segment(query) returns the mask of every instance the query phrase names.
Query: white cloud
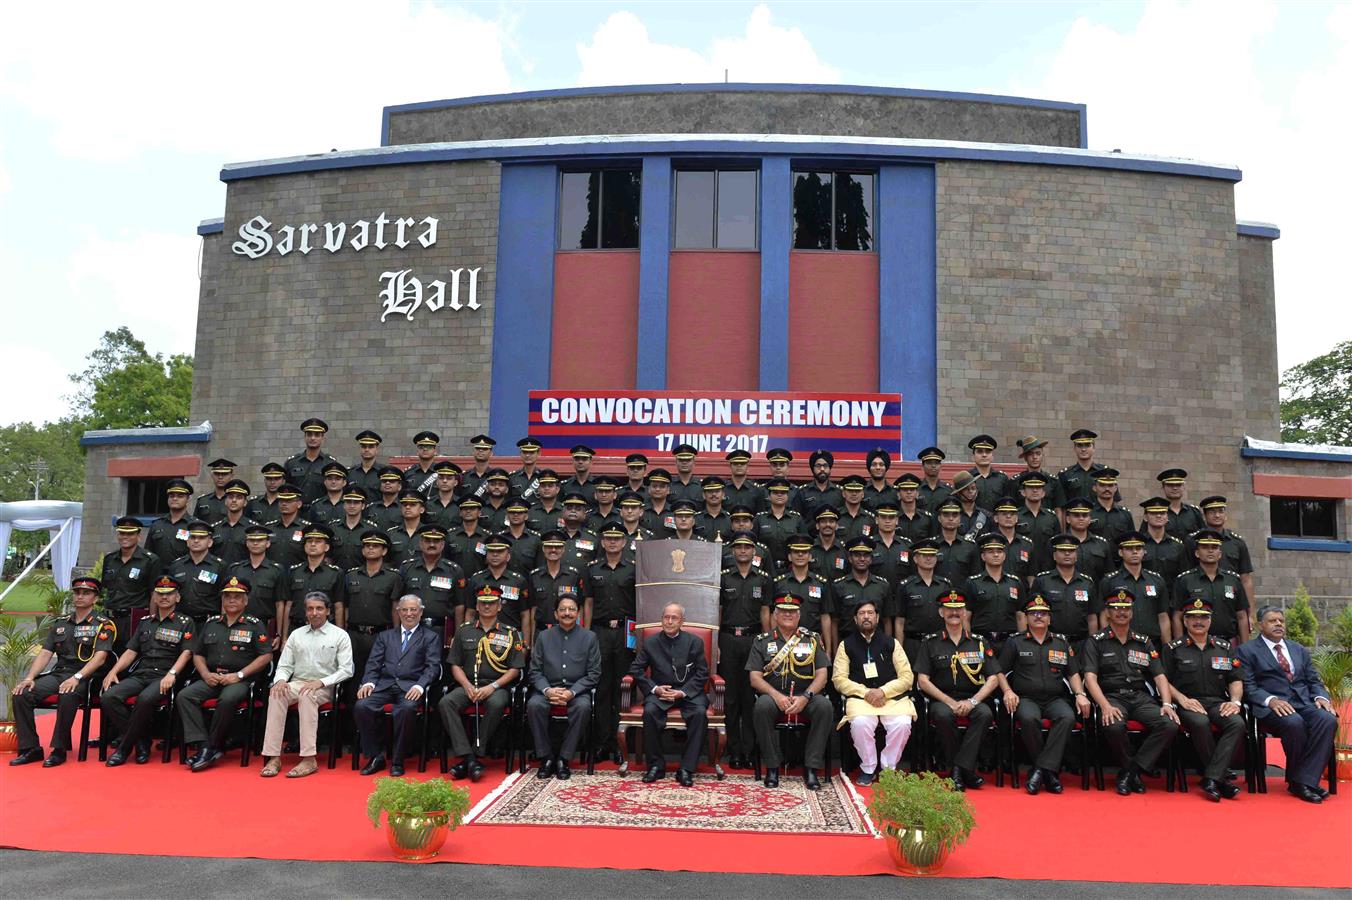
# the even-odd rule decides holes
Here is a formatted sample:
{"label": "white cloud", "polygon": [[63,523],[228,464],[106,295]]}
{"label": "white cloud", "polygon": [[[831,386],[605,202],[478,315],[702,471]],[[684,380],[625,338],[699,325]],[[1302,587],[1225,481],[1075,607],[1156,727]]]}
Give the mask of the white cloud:
{"label": "white cloud", "polygon": [[32,343],[14,339],[7,328],[7,336],[0,340],[0,359],[4,359],[5,387],[0,393],[0,426],[26,421],[38,424],[62,418],[69,410],[63,396],[71,393],[73,386],[68,380],[66,362]]}
{"label": "white cloud", "polygon": [[614,13],[594,32],[590,43],[576,45],[581,67],[577,83],[582,86],[682,82],[722,82],[727,71],[728,81],[755,82],[838,83],[840,72],[820,60],[808,39],[799,28],[774,25],[769,8],[762,4],[753,9],[742,36],[714,39],[707,51],[654,42],[640,18],[627,10]]}
{"label": "white cloud", "polygon": [[380,109],[386,104],[507,90],[509,78],[503,56],[505,26],[454,8],[438,8],[424,3],[335,0],[321,4],[245,2],[224,7],[197,3],[89,4],[32,3],[9,6],[0,40],[0,98],[9,97],[52,125],[52,143],[61,154],[82,159],[126,159],[157,149],[206,154],[231,161],[377,145]]}
{"label": "white cloud", "polygon": [[1264,0],[1218,3],[1151,0],[1134,28],[1121,32],[1085,17],[1075,21],[1041,84],[1016,91],[1087,103],[1090,146],[1237,164],[1245,178],[1236,188],[1236,218],[1274,222],[1283,230],[1275,249],[1279,363],[1283,369],[1329,349],[1335,341],[1352,336],[1352,309],[1338,263],[1345,254],[1343,221],[1352,193],[1341,174],[1352,129],[1345,114],[1347,85],[1352,84],[1352,7],[1342,6],[1329,15],[1326,32],[1336,45],[1330,63],[1301,73],[1293,96],[1273,96],[1264,43],[1277,26],[1282,8]]}

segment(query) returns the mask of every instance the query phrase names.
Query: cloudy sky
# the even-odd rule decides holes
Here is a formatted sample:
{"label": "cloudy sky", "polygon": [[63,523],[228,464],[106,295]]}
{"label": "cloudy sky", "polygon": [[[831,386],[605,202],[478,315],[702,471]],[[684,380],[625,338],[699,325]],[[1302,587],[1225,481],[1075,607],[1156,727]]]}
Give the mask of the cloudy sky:
{"label": "cloudy sky", "polygon": [[0,39],[0,334],[0,424],[54,419],[66,412],[67,374],[80,370],[102,332],[126,324],[156,352],[192,352],[198,287],[198,220],[222,214],[225,191],[217,176],[221,163],[379,145],[380,108],[389,104],[493,92],[628,83],[742,81],[843,83],[1013,94],[1089,104],[1089,146],[1234,164],[1245,172],[1236,192],[1238,218],[1276,223],[1283,232],[1275,247],[1280,367],[1287,368],[1352,337],[1352,294],[1339,273],[1347,254],[1345,224],[1352,194],[1344,166],[1352,136],[1347,98],[1352,84],[1352,3],[1199,2],[893,3],[572,3],[242,2],[232,3],[27,3],[8,6]]}

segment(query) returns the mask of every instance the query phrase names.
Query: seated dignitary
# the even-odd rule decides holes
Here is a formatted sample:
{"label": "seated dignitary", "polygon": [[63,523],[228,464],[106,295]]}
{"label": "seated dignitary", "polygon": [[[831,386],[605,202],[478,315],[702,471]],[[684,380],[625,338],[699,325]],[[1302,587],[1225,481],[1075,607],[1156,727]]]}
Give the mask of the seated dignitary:
{"label": "seated dignitary", "polygon": [[[1207,800],[1235,799],[1241,791],[1224,778],[1244,733],[1243,719],[1239,714],[1243,683],[1230,641],[1210,636],[1211,607],[1199,598],[1182,611],[1186,636],[1170,643],[1163,654],[1165,672],[1170,684],[1181,726],[1192,742],[1202,766],[1201,793]],[[1219,740],[1211,734],[1213,724],[1218,732]]]}
{"label": "seated dignitary", "polygon": [[[1001,650],[999,657],[1004,704],[1019,725],[1019,734],[1032,766],[1024,788],[1034,796],[1043,788],[1054,794],[1063,793],[1059,777],[1065,745],[1074,725],[1076,714],[1087,719],[1092,709],[1082,687],[1074,645],[1065,635],[1050,633],[1051,607],[1041,595],[1034,595],[1024,607],[1027,629],[1010,637]],[[1042,733],[1042,722],[1045,718],[1050,724],[1045,742]]]}
{"label": "seated dignitary", "polygon": [[753,644],[746,663],[752,688],[760,695],[756,700],[753,716],[758,746],[766,767],[764,782],[766,787],[778,787],[781,750],[774,726],[782,716],[793,721],[805,715],[809,722],[804,751],[804,781],[808,790],[818,790],[820,786],[817,772],[824,767],[825,749],[830,736],[832,706],[821,693],[827,682],[828,658],[820,635],[799,626],[801,599],[785,592],[775,598],[772,630],[759,636]]}
{"label": "seated dignitary", "polygon": [[854,612],[854,627],[837,646],[832,672],[832,683],[845,702],[845,721],[849,721],[851,737],[860,760],[860,771],[855,783],[866,786],[872,783],[879,764],[875,738],[877,726],[881,723],[886,735],[880,764],[885,768],[895,768],[905,748],[916,713],[913,703],[906,695],[913,683],[913,675],[901,642],[886,634],[879,626],[879,610],[876,602],[866,599],[859,603]]}
{"label": "seated dignitary", "polygon": [[[536,776],[543,780],[555,775],[563,781],[571,777],[569,763],[584,735],[583,730],[591,714],[591,692],[601,679],[601,656],[599,642],[594,632],[578,626],[579,600],[570,590],[561,589],[554,604],[555,624],[538,634],[531,653],[528,682],[533,691],[526,705],[526,714],[540,766]],[[553,749],[549,734],[551,707],[567,708],[567,725],[557,755]]]}
{"label": "seated dignitary", "polygon": [[[196,630],[191,619],[177,611],[180,596],[178,583],[172,576],[163,575],[156,582],[152,592],[152,612],[139,622],[135,633],[102,684],[101,713],[108,725],[107,734],[121,736],[121,740],[106,762],[109,767],[121,766],[134,748],[136,762],[141,765],[149,761],[150,743],[145,731],[158,707],[160,698],[172,690],[179,675],[189,664]],[[134,697],[134,706],[127,705]]]}
{"label": "seated dignitary", "polygon": [[[954,789],[980,788],[985,780],[975,772],[981,741],[995,715],[986,701],[999,687],[998,670],[993,650],[983,636],[971,634],[965,627],[966,599],[960,592],[953,590],[939,602],[945,630],[927,636],[922,642],[915,665],[918,686],[929,698],[928,717],[936,735],[943,758],[940,763],[950,770]],[[959,721],[967,718],[967,732],[959,737]]]}
{"label": "seated dignitary", "polygon": [[1309,652],[1297,643],[1285,640],[1284,613],[1276,607],[1266,606],[1258,611],[1259,636],[1241,646],[1236,653],[1244,681],[1244,695],[1262,732],[1279,735],[1286,758],[1286,778],[1289,792],[1307,802],[1321,802],[1329,793],[1319,786],[1320,773],[1327,764],[1337,720],[1328,692],[1313,669]]}
{"label": "seated dignitary", "polygon": [[[1108,628],[1094,634],[1084,645],[1081,668],[1089,695],[1100,709],[1102,734],[1120,768],[1116,780],[1116,790],[1121,795],[1146,792],[1139,772],[1150,769],[1178,732],[1178,718],[1159,655],[1149,638],[1130,629],[1134,596],[1127,588],[1121,588],[1104,602]],[[1138,721],[1148,732],[1135,756],[1129,754],[1127,720]],[[1158,699],[1148,692],[1148,682],[1153,682],[1158,692]]]}
{"label": "seated dignitary", "polygon": [[330,600],[323,592],[315,591],[303,597],[306,626],[292,629],[282,650],[269,694],[266,726],[263,743],[264,764],[260,773],[264,778],[279,775],[284,732],[289,706],[297,705],[300,761],[288,774],[291,779],[316,773],[317,733],[320,706],[333,700],[335,686],[352,677],[354,671],[352,643],[348,633],[329,621]]}
{"label": "seated dignitary", "polygon": [[[468,776],[475,783],[481,778],[484,768],[479,761],[502,719],[510,698],[509,686],[516,681],[525,665],[525,647],[521,631],[500,620],[503,589],[495,584],[483,584],[475,593],[475,616],[457,629],[446,659],[454,686],[439,702],[438,707],[451,753],[463,759],[450,770],[456,780]],[[470,744],[461,711],[474,705],[474,744]]]}
{"label": "seated dignitary", "polygon": [[[176,703],[185,745],[198,745],[198,751],[189,760],[191,771],[199,772],[208,768],[223,755],[225,742],[237,707],[247,702],[252,681],[265,673],[273,658],[267,626],[260,620],[245,613],[250,587],[246,580],[233,576],[225,582],[221,592],[223,614],[209,617],[199,629],[193,651],[193,663],[200,680],[188,685],[179,694]],[[209,733],[205,727],[202,703],[215,698],[217,705]]]}
{"label": "seated dignitary", "polygon": [[[22,765],[43,760],[44,768],[61,765],[71,747],[71,729],[76,714],[88,696],[93,677],[109,658],[117,634],[113,619],[93,609],[101,588],[100,581],[91,577],[75,578],[72,585],[73,612],[54,621],[26,674],[14,687],[12,704],[18,739],[18,754],[9,765]],[[34,711],[37,704],[52,694],[57,697],[57,718],[50,742],[51,753],[45,760],[36,728]],[[56,661],[50,672],[40,675],[54,657]]]}
{"label": "seated dignitary", "polygon": [[683,630],[684,607],[670,602],[662,610],[662,631],[648,638],[640,648],[629,670],[644,695],[643,727],[648,768],[643,777],[643,783],[652,783],[666,775],[662,738],[671,707],[678,706],[686,728],[686,740],[676,778],[682,786],[691,787],[707,728],[707,705],[706,684],[709,672],[702,639]]}
{"label": "seated dignitary", "polygon": [[418,711],[420,702],[439,673],[442,631],[422,624],[425,609],[422,600],[416,594],[405,594],[396,605],[399,626],[378,633],[372,646],[354,707],[354,717],[359,733],[362,752],[369,760],[361,770],[362,775],[372,775],[386,768],[380,715],[385,704],[392,704],[393,747],[389,764],[391,776],[400,777],[404,774],[405,751],[409,730]]}

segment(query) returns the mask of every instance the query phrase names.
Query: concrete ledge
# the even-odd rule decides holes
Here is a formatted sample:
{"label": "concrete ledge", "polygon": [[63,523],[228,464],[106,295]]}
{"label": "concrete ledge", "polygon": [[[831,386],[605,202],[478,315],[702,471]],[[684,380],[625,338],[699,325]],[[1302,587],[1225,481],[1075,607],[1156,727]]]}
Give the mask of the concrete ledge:
{"label": "concrete ledge", "polygon": [[1352,553],[1352,541],[1294,538],[1284,538],[1270,537],[1267,542],[1268,549],[1273,550],[1342,553]]}

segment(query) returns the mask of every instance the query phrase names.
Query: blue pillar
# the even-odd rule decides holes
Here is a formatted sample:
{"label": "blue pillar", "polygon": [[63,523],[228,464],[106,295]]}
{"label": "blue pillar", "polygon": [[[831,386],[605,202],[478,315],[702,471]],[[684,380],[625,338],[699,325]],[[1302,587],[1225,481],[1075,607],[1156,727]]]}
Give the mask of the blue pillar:
{"label": "blue pillar", "polygon": [[640,257],[637,338],[637,389],[642,390],[664,390],[667,382],[667,346],[669,267],[672,187],[671,159],[664,156],[652,156],[643,158],[640,223]]}
{"label": "blue pillar", "polygon": [[878,233],[879,269],[879,391],[902,393],[902,443],[905,459],[913,460],[918,450],[937,441],[937,304],[935,178],[933,166],[889,165],[880,169]]}
{"label": "blue pillar", "polygon": [[759,389],[763,391],[783,391],[788,389],[789,307],[789,257],[792,241],[791,170],[789,157],[767,157],[762,160],[760,192],[761,209],[760,222],[760,322],[759,345]]}

